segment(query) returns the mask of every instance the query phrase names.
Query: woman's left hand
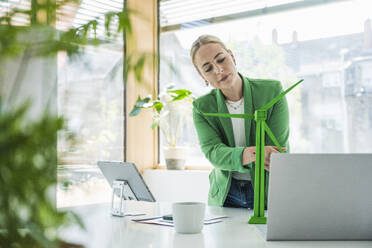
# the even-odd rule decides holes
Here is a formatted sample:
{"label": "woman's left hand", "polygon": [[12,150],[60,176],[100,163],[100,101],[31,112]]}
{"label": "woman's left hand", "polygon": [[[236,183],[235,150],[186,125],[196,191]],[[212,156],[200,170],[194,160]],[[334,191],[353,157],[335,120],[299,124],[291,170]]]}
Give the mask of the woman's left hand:
{"label": "woman's left hand", "polygon": [[[266,171],[270,171],[270,158],[272,153],[280,153],[279,149],[275,146],[265,146],[264,149],[265,149],[265,153],[264,168]],[[285,151],[286,151],[286,148],[283,147],[282,149]]]}

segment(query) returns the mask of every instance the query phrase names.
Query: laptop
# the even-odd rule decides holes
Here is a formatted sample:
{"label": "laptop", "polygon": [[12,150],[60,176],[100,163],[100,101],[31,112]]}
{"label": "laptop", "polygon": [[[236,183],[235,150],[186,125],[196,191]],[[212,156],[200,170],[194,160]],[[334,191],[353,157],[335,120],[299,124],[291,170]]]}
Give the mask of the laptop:
{"label": "laptop", "polygon": [[273,154],[271,158],[270,178],[269,183],[267,233],[267,241],[280,240],[372,240],[372,154]]}

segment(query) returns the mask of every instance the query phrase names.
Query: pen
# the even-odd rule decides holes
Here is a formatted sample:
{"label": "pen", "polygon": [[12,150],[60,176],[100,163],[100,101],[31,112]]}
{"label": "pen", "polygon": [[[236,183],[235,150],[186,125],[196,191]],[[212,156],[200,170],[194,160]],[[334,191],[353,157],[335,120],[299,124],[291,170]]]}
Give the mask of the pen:
{"label": "pen", "polygon": [[153,220],[162,218],[162,216],[155,216],[157,217],[143,218],[132,219],[132,221],[137,221],[135,222],[144,221]]}

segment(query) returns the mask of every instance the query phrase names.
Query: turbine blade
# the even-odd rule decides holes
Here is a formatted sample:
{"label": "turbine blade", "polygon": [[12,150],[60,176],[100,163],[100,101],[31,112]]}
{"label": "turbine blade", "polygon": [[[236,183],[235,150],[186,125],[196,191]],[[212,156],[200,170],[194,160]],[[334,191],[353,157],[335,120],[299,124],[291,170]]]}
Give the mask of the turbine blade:
{"label": "turbine blade", "polygon": [[260,110],[267,110],[271,107],[283,97],[290,91],[304,80],[302,79],[300,80],[296,83],[294,84],[285,91],[283,92],[273,99],[268,103],[262,107],[261,108]]}
{"label": "turbine blade", "polygon": [[274,135],[271,130],[265,122],[263,122],[264,128],[264,129],[277,148],[279,149],[280,153],[284,153],[283,152],[282,148]]}

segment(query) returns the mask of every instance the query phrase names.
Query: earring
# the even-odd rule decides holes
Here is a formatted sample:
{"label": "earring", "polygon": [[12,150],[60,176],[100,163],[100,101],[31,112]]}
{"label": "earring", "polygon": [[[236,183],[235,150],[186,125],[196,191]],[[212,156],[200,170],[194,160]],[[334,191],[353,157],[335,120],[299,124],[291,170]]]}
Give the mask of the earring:
{"label": "earring", "polygon": [[205,81],[206,86],[210,86],[209,85],[208,81]]}

